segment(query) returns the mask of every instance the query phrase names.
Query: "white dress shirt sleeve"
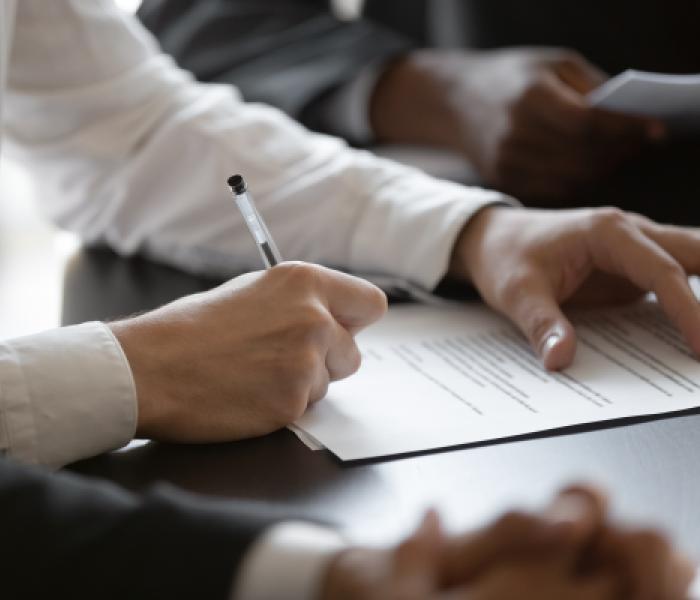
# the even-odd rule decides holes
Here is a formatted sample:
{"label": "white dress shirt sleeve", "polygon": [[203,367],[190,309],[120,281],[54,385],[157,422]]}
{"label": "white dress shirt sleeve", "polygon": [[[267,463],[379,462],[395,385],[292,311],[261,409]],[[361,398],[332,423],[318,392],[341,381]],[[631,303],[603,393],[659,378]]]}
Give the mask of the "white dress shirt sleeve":
{"label": "white dress shirt sleeve", "polygon": [[18,460],[57,468],[71,462],[117,448],[129,442],[135,433],[137,413],[136,396],[131,370],[119,344],[108,327],[100,323],[88,323],[82,325],[53,330],[30,336],[0,342],[0,450]]}
{"label": "white dress shirt sleeve", "polygon": [[319,597],[329,564],[335,555],[345,548],[346,544],[340,535],[333,531],[319,526],[298,522],[286,522],[272,527],[259,538],[248,552],[240,568],[234,584],[231,599],[237,600],[315,600]]}
{"label": "white dress shirt sleeve", "polygon": [[34,173],[43,207],[58,223],[79,233],[87,242],[106,242],[122,254],[141,252],[191,271],[225,275],[260,267],[260,259],[237,210],[233,207],[225,180],[235,171],[243,174],[284,257],[329,265],[355,272],[390,276],[431,290],[445,274],[456,237],[470,217],[488,203],[513,201],[499,194],[438,181],[419,172],[347,147],[338,139],[312,134],[274,108],[244,103],[233,87],[201,84],[175,66],[138,22],[117,10],[109,0],[22,0],[18,5],[6,111],[7,134],[13,151]]}

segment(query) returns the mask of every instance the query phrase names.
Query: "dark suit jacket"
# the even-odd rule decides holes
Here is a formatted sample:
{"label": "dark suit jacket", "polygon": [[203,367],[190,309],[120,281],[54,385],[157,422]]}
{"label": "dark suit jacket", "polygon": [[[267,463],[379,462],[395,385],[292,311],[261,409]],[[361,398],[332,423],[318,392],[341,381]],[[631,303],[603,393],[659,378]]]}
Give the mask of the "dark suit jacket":
{"label": "dark suit jacket", "polygon": [[296,117],[319,95],[354,76],[365,64],[377,57],[388,57],[409,47],[408,41],[367,21],[349,24],[338,21],[331,13],[323,0],[153,0],[144,3],[139,13],[142,20],[158,37],[165,51],[174,56],[180,65],[194,73],[200,80],[234,83],[242,90],[247,100],[267,102]]}
{"label": "dark suit jacket", "polygon": [[248,100],[269,102],[313,127],[313,100],[353,77],[372,60],[385,60],[412,47],[455,45],[483,48],[523,45],[563,46],[577,49],[612,75],[628,67],[669,72],[700,72],[700,3],[696,0],[539,0],[535,3],[518,0],[366,0],[363,18],[352,22],[340,22],[331,13],[328,0],[145,0],[139,14],[145,24],[157,35],[165,50],[201,80],[233,83],[240,87]]}
{"label": "dark suit jacket", "polygon": [[61,598],[76,600],[144,600],[167,599],[228,600],[236,567],[249,545],[268,522],[255,507],[247,505],[223,506],[161,486],[139,498],[111,484],[85,480],[73,475],[48,473],[39,469],[24,467],[0,457],[0,597],[6,600]]}

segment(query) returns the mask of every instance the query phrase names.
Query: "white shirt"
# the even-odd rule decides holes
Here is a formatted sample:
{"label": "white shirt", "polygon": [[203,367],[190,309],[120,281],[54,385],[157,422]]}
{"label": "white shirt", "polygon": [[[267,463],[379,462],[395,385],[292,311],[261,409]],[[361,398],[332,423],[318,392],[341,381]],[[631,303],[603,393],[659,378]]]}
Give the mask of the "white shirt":
{"label": "white shirt", "polygon": [[[157,44],[135,19],[122,13],[107,0],[0,0],[0,106],[7,150],[24,164],[40,183],[42,208],[59,224],[79,233],[87,242],[105,242],[123,254],[141,252],[187,270],[224,275],[260,267],[259,258],[236,209],[232,206],[225,181],[234,171],[243,173],[284,256],[396,279],[397,283],[432,289],[445,273],[456,237],[470,217],[485,204],[510,200],[497,194],[434,180],[418,172],[349,148],[339,140],[310,133],[275,109],[244,103],[233,87],[197,83],[158,50]],[[137,414],[135,390],[129,365],[116,339],[104,324],[90,323],[0,343],[0,451],[22,461],[55,467],[122,446],[134,436]],[[333,543],[317,543],[313,552],[302,539],[296,555],[308,568],[296,567],[297,594],[285,585],[284,597],[310,597]],[[273,535],[253,553],[265,557],[296,553],[285,532],[284,543],[275,544]],[[275,597],[251,592],[254,581],[239,597]],[[247,572],[260,572],[254,565]]]}

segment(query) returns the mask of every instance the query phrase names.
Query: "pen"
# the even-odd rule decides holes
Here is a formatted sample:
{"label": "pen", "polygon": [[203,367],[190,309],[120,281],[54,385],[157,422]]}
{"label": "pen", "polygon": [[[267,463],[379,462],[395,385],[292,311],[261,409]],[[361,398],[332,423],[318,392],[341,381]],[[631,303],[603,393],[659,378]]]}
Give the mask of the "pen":
{"label": "pen", "polygon": [[271,268],[283,261],[282,257],[269,231],[262,218],[258,212],[251,196],[249,195],[245,181],[241,175],[233,175],[228,180],[228,184],[232,191],[236,203],[259,250],[266,268]]}

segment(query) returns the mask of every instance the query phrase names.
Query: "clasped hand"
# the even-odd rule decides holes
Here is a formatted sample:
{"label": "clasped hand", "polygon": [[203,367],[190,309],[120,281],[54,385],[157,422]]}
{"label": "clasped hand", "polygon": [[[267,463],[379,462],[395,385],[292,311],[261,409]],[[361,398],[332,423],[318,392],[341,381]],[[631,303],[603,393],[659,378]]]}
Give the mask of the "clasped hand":
{"label": "clasped hand", "polygon": [[582,486],[565,489],[548,508],[538,514],[511,512],[477,532],[449,536],[443,532],[436,514],[429,513],[417,531],[396,547],[383,550],[356,548],[340,553],[331,564],[326,578],[323,599],[342,600],[360,598],[367,600],[673,600],[686,600],[688,587],[694,576],[694,568],[684,557],[676,553],[662,535],[650,530],[616,526],[608,521],[606,502],[602,495],[594,489]]}

